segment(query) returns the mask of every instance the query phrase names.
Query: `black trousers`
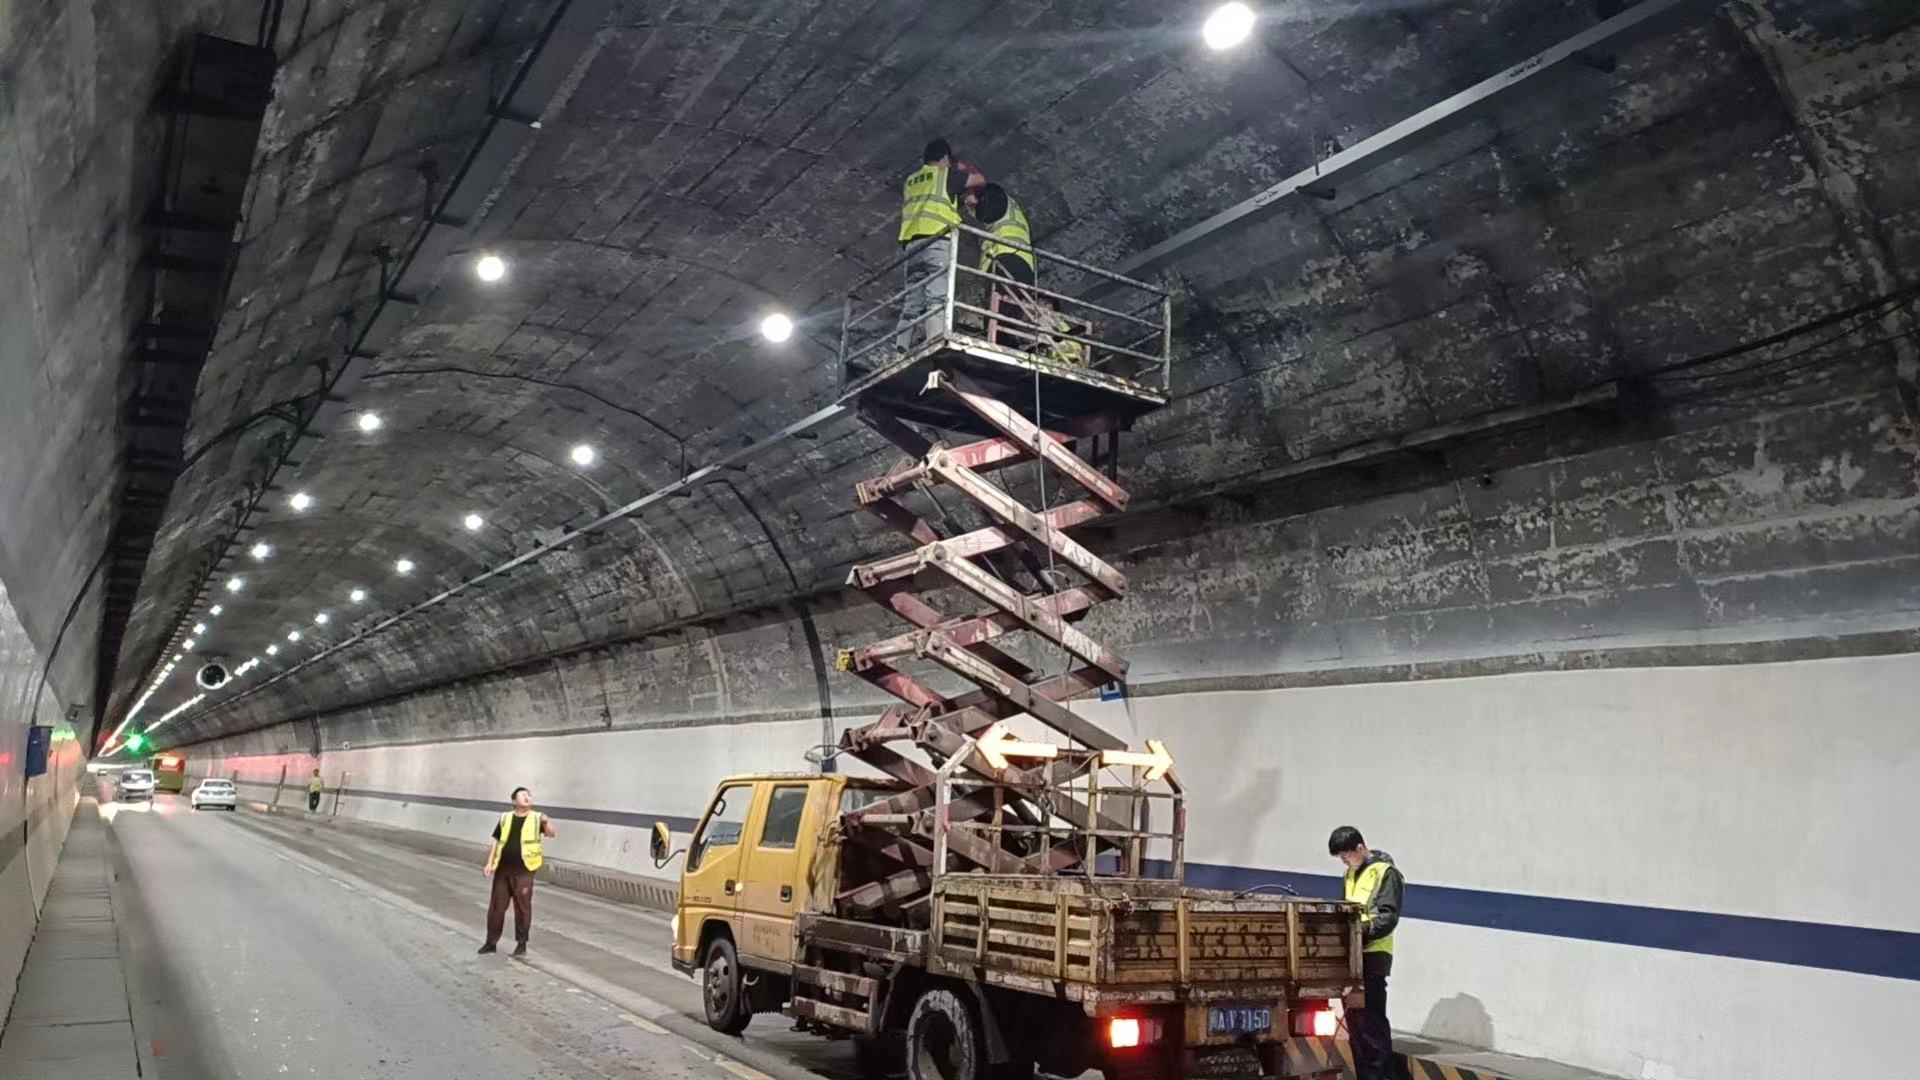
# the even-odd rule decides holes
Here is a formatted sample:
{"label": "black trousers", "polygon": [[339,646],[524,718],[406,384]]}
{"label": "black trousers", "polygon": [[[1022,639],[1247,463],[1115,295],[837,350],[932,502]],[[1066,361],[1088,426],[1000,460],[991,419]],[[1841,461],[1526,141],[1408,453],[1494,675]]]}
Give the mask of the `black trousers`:
{"label": "black trousers", "polygon": [[532,919],[532,899],[534,884],[534,874],[523,867],[511,867],[503,865],[497,868],[493,878],[487,917],[485,944],[497,945],[503,931],[506,912],[509,905],[513,909],[516,941],[523,945],[528,941]]}
{"label": "black trousers", "polygon": [[309,806],[309,810],[317,812],[321,799],[321,792],[309,792],[309,796],[308,800]]}
{"label": "black trousers", "polygon": [[1365,996],[1365,1008],[1347,1012],[1347,1023],[1358,1080],[1405,1080],[1402,1063],[1394,1052],[1387,1010],[1387,984],[1393,958],[1391,953],[1372,952],[1363,954],[1363,985]]}

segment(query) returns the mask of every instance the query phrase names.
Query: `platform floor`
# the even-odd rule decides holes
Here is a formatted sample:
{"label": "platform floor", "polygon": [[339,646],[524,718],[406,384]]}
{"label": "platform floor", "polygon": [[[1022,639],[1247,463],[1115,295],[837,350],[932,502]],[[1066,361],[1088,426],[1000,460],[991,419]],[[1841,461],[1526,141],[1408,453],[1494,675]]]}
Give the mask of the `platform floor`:
{"label": "platform floor", "polygon": [[[391,1078],[527,1077],[542,1080],[635,1077],[663,1080],[856,1080],[851,1046],[790,1032],[782,1018],[759,1017],[742,1038],[721,1037],[702,1023],[697,985],[668,967],[666,916],[545,885],[537,890],[532,952],[527,961],[477,955],[487,884],[477,865],[427,854],[290,815],[191,811],[182,797],[160,796],[153,805],[82,805],[0,1049],[0,1080],[163,1078],[194,1080],[288,1076]],[[1454,1063],[1526,1080],[1597,1080],[1592,1074],[1471,1051]]]}

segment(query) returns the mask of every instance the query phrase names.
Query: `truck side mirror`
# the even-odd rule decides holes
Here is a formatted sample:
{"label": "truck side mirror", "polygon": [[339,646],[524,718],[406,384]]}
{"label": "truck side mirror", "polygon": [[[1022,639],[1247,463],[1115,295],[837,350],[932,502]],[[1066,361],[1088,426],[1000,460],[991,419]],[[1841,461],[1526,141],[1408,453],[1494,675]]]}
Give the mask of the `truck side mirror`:
{"label": "truck side mirror", "polygon": [[666,824],[662,822],[656,822],[652,828],[650,839],[650,856],[656,868],[663,867],[676,853],[671,848],[671,834]]}

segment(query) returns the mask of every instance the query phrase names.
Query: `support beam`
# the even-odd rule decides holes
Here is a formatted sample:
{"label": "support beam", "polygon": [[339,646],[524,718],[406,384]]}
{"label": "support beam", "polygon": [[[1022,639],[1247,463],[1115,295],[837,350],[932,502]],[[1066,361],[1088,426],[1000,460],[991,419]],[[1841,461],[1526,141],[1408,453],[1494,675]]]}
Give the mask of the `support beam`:
{"label": "support beam", "polygon": [[1285,179],[1246,200],[1185,229],[1116,267],[1118,275],[1143,280],[1178,258],[1190,256],[1204,244],[1267,218],[1297,195],[1328,199],[1342,184],[1393,161],[1500,106],[1523,92],[1537,92],[1540,83],[1570,66],[1593,67],[1597,58],[1608,57],[1630,41],[1664,30],[1682,18],[1712,10],[1707,0],[1644,0],[1629,9],[1428,108],[1306,170]]}

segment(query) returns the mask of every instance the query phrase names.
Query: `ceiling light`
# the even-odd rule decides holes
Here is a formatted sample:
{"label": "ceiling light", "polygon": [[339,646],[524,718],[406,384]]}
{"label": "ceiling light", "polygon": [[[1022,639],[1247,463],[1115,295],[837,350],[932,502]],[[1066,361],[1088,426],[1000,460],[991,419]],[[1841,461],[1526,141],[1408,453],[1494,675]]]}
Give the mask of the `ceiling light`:
{"label": "ceiling light", "polygon": [[760,331],[763,337],[771,342],[778,343],[789,340],[794,328],[791,318],[784,313],[774,312],[764,317],[760,324]]}
{"label": "ceiling light", "polygon": [[573,447],[570,453],[571,460],[578,466],[590,466],[596,459],[596,452],[592,446],[585,444],[580,444]]}
{"label": "ceiling light", "polygon": [[225,583],[225,588],[230,592],[237,593],[244,588],[244,578],[236,576],[231,578]]}
{"label": "ceiling light", "polygon": [[256,560],[264,560],[271,554],[272,549],[271,545],[264,541],[258,541],[249,550],[250,555]]}
{"label": "ceiling light", "polygon": [[309,494],[303,491],[297,491],[289,497],[289,505],[296,511],[303,511],[311,506],[313,500]]}
{"label": "ceiling light", "polygon": [[483,518],[477,513],[468,513],[463,520],[464,527],[469,531],[477,531],[483,527],[485,523]]}
{"label": "ceiling light", "polygon": [[404,557],[396,561],[394,568],[397,574],[405,575],[409,574],[414,570],[415,566],[412,560]]}
{"label": "ceiling light", "polygon": [[496,255],[488,254],[480,257],[474,264],[475,274],[482,282],[495,282],[501,280],[506,272],[506,265],[503,259]]}
{"label": "ceiling light", "polygon": [[356,604],[364,603],[368,595],[365,589],[359,588],[354,588],[349,595],[350,601]]}
{"label": "ceiling light", "polygon": [[279,650],[277,644],[271,644],[264,649],[268,656],[277,655]]}
{"label": "ceiling light", "polygon": [[314,617],[314,622],[319,625],[324,625],[328,623],[330,619],[329,613],[324,611],[317,613]]}
{"label": "ceiling light", "polygon": [[1238,45],[1250,35],[1255,23],[1255,13],[1243,3],[1231,2],[1216,8],[1206,21],[1203,28],[1203,37],[1211,49],[1222,50]]}
{"label": "ceiling light", "polygon": [[291,630],[286,636],[286,640],[290,642],[298,642],[302,636],[299,630]]}
{"label": "ceiling light", "polygon": [[176,653],[174,660],[176,662],[184,658],[184,653]]}
{"label": "ceiling light", "polygon": [[197,636],[205,633],[207,629],[205,623],[196,623],[193,629],[193,633]]}
{"label": "ceiling light", "polygon": [[197,640],[193,638],[188,638],[183,643],[183,649],[187,651],[193,651],[197,645]]}
{"label": "ceiling light", "polygon": [[209,611],[210,616],[218,616],[223,613],[223,606],[219,604],[214,604]]}
{"label": "ceiling light", "polygon": [[382,424],[382,419],[378,413],[368,411],[358,414],[357,425],[360,431],[370,433],[380,428]]}

